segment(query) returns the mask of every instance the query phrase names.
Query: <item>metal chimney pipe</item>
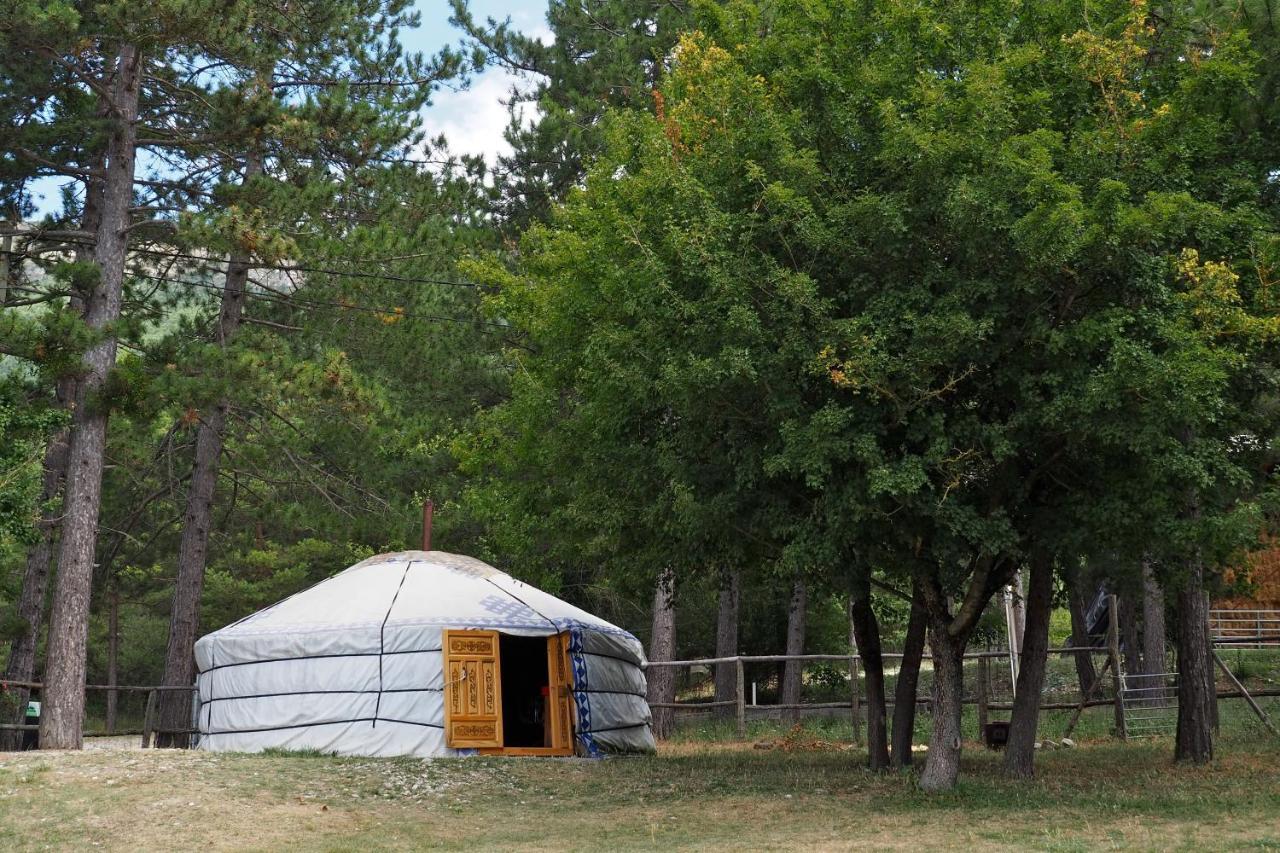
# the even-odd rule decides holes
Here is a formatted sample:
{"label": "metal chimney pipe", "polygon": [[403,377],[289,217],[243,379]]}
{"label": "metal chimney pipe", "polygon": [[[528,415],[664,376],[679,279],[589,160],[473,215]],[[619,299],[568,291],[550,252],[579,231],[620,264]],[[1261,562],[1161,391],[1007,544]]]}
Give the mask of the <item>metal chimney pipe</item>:
{"label": "metal chimney pipe", "polygon": [[423,552],[431,550],[431,539],[434,508],[434,504],[431,499],[427,499],[423,506],[422,547]]}

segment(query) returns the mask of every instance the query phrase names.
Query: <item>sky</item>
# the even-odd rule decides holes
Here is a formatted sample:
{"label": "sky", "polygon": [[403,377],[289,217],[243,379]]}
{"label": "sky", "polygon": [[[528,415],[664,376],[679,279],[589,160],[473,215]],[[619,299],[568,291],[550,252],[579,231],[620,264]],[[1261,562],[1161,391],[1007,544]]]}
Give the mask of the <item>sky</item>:
{"label": "sky", "polygon": [[[508,122],[507,112],[500,102],[507,94],[513,81],[502,69],[489,69],[472,80],[469,87],[459,91],[444,89],[437,91],[424,117],[429,139],[443,132],[453,154],[483,154],[492,162],[494,156],[509,150],[501,135]],[[403,35],[407,49],[431,54],[448,44],[458,44],[460,33],[448,24],[450,9],[447,0],[416,0],[415,6],[421,14],[421,26],[415,31]],[[480,22],[489,17],[499,20],[509,17],[517,29],[549,41],[552,35],[546,21],[546,3],[537,1],[521,3],[516,0],[471,0],[472,15]]]}
{"label": "sky", "polygon": [[[423,128],[430,139],[444,133],[452,154],[482,154],[492,164],[496,156],[509,150],[502,135],[508,121],[506,108],[501,104],[514,80],[502,69],[488,69],[473,78],[465,88],[452,87],[437,89],[425,111]],[[462,34],[449,24],[450,9],[448,0],[414,0],[421,17],[420,27],[401,34],[407,50],[431,55],[447,45],[458,45]],[[474,18],[481,21],[489,17],[501,20],[509,17],[516,28],[549,41],[552,35],[545,19],[546,0],[522,3],[517,0],[470,0]],[[56,211],[60,204],[59,187],[66,179],[46,178],[36,183],[32,190],[36,196],[37,216]]]}

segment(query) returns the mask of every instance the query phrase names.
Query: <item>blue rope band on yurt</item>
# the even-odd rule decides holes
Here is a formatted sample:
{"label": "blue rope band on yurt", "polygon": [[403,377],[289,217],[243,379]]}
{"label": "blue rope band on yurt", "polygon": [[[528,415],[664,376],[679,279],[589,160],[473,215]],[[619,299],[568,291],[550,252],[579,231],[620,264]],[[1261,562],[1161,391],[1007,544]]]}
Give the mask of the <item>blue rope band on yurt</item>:
{"label": "blue rope band on yurt", "polygon": [[603,757],[600,749],[592,734],[592,725],[589,698],[589,685],[581,629],[573,626],[569,632],[570,641],[569,646],[570,659],[573,672],[575,705],[577,709],[578,723],[577,736],[588,756],[595,758]]}

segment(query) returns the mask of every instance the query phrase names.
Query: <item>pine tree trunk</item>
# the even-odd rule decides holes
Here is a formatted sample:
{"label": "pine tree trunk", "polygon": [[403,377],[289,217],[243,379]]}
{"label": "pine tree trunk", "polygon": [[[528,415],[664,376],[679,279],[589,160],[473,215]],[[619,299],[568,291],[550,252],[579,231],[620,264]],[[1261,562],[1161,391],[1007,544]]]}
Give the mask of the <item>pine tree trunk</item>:
{"label": "pine tree trunk", "polygon": [[[655,589],[652,618],[652,631],[649,653],[650,661],[669,661],[674,659],[676,636],[675,613],[675,575],[673,569],[667,568],[660,574]],[[675,699],[675,670],[671,667],[655,667],[647,670],[647,701],[651,703],[672,703]],[[673,733],[675,713],[673,708],[652,708],[653,733],[660,739],[668,738]]]}
{"label": "pine tree trunk", "polygon": [[[163,683],[168,686],[188,686],[196,681],[193,650],[199,629],[199,611],[207,560],[207,549],[213,514],[213,497],[218,477],[225,426],[231,401],[223,398],[204,413],[198,426],[194,462],[178,553],[178,568],[171,608],[170,623]],[[218,345],[224,349],[240,325],[251,259],[245,252],[232,253],[225,278],[218,329]],[[190,735],[179,730],[191,727],[192,696],[187,692],[172,690],[161,692],[157,746],[185,748],[190,744]],[[262,173],[261,159],[255,155],[247,158],[245,173],[246,183]]]}
{"label": "pine tree trunk", "polygon": [[[1150,676],[1158,676],[1166,672],[1166,637],[1164,592],[1156,577],[1154,567],[1150,561],[1143,561],[1143,660],[1144,672]],[[1157,681],[1153,678],[1150,686],[1157,686]]]}
{"label": "pine tree trunk", "polygon": [[[62,494],[67,472],[69,429],[65,427],[50,437],[44,456],[41,495],[42,515],[37,527],[38,540],[28,553],[17,613],[24,632],[13,639],[6,668],[0,680],[13,681],[36,681],[36,654],[41,634],[56,533],[61,523],[63,507],[51,504]],[[95,234],[101,223],[102,186],[90,182],[86,184],[80,230]],[[60,408],[69,409],[75,398],[76,380],[72,375],[58,379],[55,395]],[[25,723],[25,709],[30,697],[30,690],[16,687],[12,692],[17,718],[11,722]],[[0,730],[0,751],[21,749],[22,731]],[[76,262],[92,263],[92,246],[83,246],[75,251]],[[67,311],[80,315],[84,312],[83,300],[74,294],[68,301]],[[104,159],[99,157],[94,164],[97,169],[102,170]],[[99,116],[106,115],[100,105]]]}
{"label": "pine tree trunk", "polygon": [[[735,657],[738,653],[740,584],[741,573],[737,569],[722,574],[718,600],[717,625],[715,657]],[[716,666],[714,699],[718,702],[730,702],[736,699],[737,682],[735,663],[721,663]],[[723,706],[716,709],[716,715],[720,717],[731,717],[734,713],[733,706]]]}
{"label": "pine tree trunk", "polygon": [[882,652],[878,625],[872,606],[869,577],[864,574],[854,579],[851,592],[850,610],[864,675],[867,726],[868,766],[874,771],[885,770],[889,765],[889,756],[886,711],[886,696]]}
{"label": "pine tree trunk", "polygon": [[942,791],[954,787],[958,777],[962,742],[961,723],[961,705],[963,694],[963,661],[964,645],[949,635],[947,622],[930,613],[929,641],[934,669],[933,710],[933,725],[926,762],[920,777],[920,787],[926,791]]}
{"label": "pine tree trunk", "polygon": [[1033,553],[1031,561],[1021,664],[1014,698],[1009,735],[1004,758],[1004,768],[1007,775],[1016,778],[1031,778],[1034,771],[1034,751],[1047,662],[1049,624],[1052,607],[1053,577],[1053,561],[1047,554]]}
{"label": "pine tree trunk", "polygon": [[1194,557],[1178,594],[1178,706],[1175,759],[1201,765],[1213,759],[1213,713],[1216,697],[1213,690],[1212,665],[1209,653],[1208,601],[1203,588],[1203,566],[1199,558]]}
{"label": "pine tree trunk", "polygon": [[100,279],[86,301],[85,316],[88,326],[106,335],[85,352],[83,373],[78,384],[69,438],[68,467],[55,593],[52,605],[40,731],[41,749],[79,749],[82,744],[87,633],[97,530],[100,509],[108,413],[98,396],[116,359],[116,339],[109,329],[120,316],[136,153],[136,131],[141,61],[135,46],[126,44],[118,52],[112,90],[113,125],[109,136],[100,221],[93,258],[100,271]]}
{"label": "pine tree trunk", "polygon": [[[1081,574],[1079,567],[1072,567],[1067,573],[1067,594],[1072,633],[1071,644],[1078,647],[1091,646],[1093,642],[1090,638],[1085,610],[1086,606]],[[1090,651],[1074,652],[1075,665],[1081,694],[1086,696],[1097,678],[1097,674]]]}
{"label": "pine tree trunk", "polygon": [[[54,533],[58,523],[59,510],[46,508],[38,523],[37,540],[28,553],[17,610],[20,632],[11,641],[8,660],[0,681],[33,681],[35,675],[36,653],[42,626],[45,601],[53,551]],[[67,451],[67,430],[63,429],[49,439],[44,458],[40,503],[47,507],[60,493],[66,471]],[[25,723],[25,711],[31,692],[25,687],[8,691],[13,703],[14,717],[0,721],[18,724]],[[15,730],[0,730],[0,750],[16,750],[21,748],[23,732]],[[73,392],[73,384],[66,379],[59,383],[58,398],[65,401]]]}
{"label": "pine tree trunk", "polygon": [[1118,614],[1123,653],[1123,668],[1127,675],[1141,675],[1144,671],[1141,655],[1141,641],[1138,621],[1140,610],[1136,603],[1137,596],[1132,593],[1125,593],[1118,596],[1119,608]]}
{"label": "pine tree trunk", "polygon": [[912,748],[917,707],[918,683],[926,637],[928,620],[918,583],[913,591],[913,599],[904,642],[903,654],[896,682],[892,734],[892,762],[894,767],[903,768],[910,766],[913,761]]}
{"label": "pine tree trunk", "polygon": [[[807,588],[804,580],[798,577],[794,583],[792,595],[789,604],[785,655],[800,655],[804,653],[806,630],[807,604]],[[800,702],[801,696],[804,662],[788,660],[785,664],[781,683],[781,705],[795,705]],[[801,720],[801,714],[798,709],[783,710],[783,720],[793,725]]]}

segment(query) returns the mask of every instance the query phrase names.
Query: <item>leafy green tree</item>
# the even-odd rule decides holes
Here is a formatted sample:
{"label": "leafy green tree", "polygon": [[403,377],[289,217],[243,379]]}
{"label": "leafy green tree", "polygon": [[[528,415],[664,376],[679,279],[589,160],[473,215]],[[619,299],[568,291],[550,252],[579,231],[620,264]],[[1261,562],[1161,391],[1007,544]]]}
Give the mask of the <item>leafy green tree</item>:
{"label": "leafy green tree", "polygon": [[[792,470],[810,474],[819,441],[837,454],[817,461],[838,471],[851,500],[841,514],[860,523],[864,552],[884,549],[887,565],[910,566],[930,614],[938,708],[923,785],[946,788],[955,778],[959,739],[960,655],[988,599],[1025,559],[1039,565],[1099,548],[1126,549],[1135,568],[1155,529],[1181,558],[1241,543],[1256,484],[1231,435],[1271,435],[1256,422],[1250,391],[1274,366],[1256,345],[1270,333],[1273,309],[1261,289],[1225,284],[1216,297],[1185,270],[1189,251],[1204,250],[1240,269],[1270,269],[1275,211],[1257,203],[1270,169],[1254,135],[1243,132],[1232,100],[1257,67],[1240,31],[1216,30],[1208,50],[1195,20],[1159,28],[1127,3],[1092,10],[1086,31],[1073,4],[1043,6],[1028,14],[994,6],[973,17],[946,8],[888,5],[854,21],[836,13],[772,14],[769,36],[755,40],[759,11],[735,5],[721,16],[723,42],[746,45],[741,60],[773,82],[779,99],[810,116],[810,137],[837,183],[828,216],[854,238],[834,248],[820,277],[834,302],[837,335],[819,355],[837,391],[829,403],[787,429],[799,440],[787,457]],[[1186,495],[1195,482],[1218,484],[1212,527],[1188,530]],[[1214,302],[1233,305],[1241,336],[1233,340],[1204,326]],[[1196,435],[1194,452],[1169,436]],[[1193,576],[1186,595],[1203,597]],[[1189,49],[1196,62],[1175,61]]]}
{"label": "leafy green tree", "polygon": [[[492,457],[552,498],[561,514],[617,549],[619,520],[694,554],[742,519],[770,519],[764,558],[856,577],[883,568],[918,591],[929,622],[936,684],[934,730],[922,785],[948,788],[958,772],[962,655],[991,596],[1029,561],[1039,591],[1058,562],[1103,550],[1141,556],[1159,535],[1170,560],[1208,559],[1211,566],[1246,539],[1257,483],[1238,436],[1270,436],[1254,402],[1272,372],[1270,278],[1275,212],[1257,201],[1270,170],[1256,136],[1242,133],[1232,100],[1257,63],[1240,31],[1223,29],[1192,63],[1147,59],[1197,49],[1189,24],[1158,30],[1127,3],[1090,10],[1091,29],[1081,30],[1078,6],[1067,2],[1019,12],[1001,5],[972,14],[940,5],[886,4],[855,16],[834,7],[711,7],[704,25],[731,53],[699,38],[681,45],[652,115],[617,115],[605,156],[550,224],[525,236],[519,276],[489,275],[503,289],[497,310],[531,335],[511,401],[492,417],[519,458]],[[1202,599],[1194,572],[1180,586]],[[1025,692],[1039,696],[1032,666]]]}

